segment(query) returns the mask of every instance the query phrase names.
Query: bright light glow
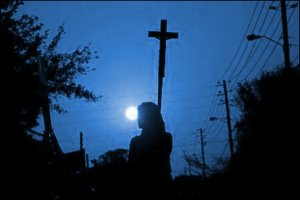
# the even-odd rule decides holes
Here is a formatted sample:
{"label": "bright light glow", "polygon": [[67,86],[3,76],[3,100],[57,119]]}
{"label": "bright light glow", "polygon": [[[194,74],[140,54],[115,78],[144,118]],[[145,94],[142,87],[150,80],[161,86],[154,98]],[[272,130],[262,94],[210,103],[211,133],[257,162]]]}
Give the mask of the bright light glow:
{"label": "bright light glow", "polygon": [[135,106],[131,106],[127,108],[125,112],[125,115],[127,119],[132,120],[136,120],[137,118],[137,108]]}

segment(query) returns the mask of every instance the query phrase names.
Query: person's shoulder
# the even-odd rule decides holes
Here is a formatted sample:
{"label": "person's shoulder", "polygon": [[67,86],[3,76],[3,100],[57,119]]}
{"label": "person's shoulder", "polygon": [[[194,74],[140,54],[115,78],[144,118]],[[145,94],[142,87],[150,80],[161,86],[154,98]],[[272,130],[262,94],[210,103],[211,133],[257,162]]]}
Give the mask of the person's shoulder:
{"label": "person's shoulder", "polygon": [[131,143],[133,143],[137,142],[140,138],[140,136],[135,136],[131,139]]}
{"label": "person's shoulder", "polygon": [[173,135],[169,132],[165,132],[166,135],[171,136]]}
{"label": "person's shoulder", "polygon": [[169,132],[165,132],[165,136],[169,138],[172,138],[172,134]]}

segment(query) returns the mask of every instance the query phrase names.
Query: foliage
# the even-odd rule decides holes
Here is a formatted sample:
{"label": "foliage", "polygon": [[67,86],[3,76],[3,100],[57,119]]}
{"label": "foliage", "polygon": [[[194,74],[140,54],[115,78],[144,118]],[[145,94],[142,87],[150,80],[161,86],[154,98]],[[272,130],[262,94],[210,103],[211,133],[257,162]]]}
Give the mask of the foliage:
{"label": "foliage", "polygon": [[258,79],[248,82],[239,85],[236,100],[242,112],[241,119],[236,123],[237,137],[237,151],[229,167],[231,171],[241,177],[246,176],[254,179],[258,177],[271,180],[283,177],[294,172],[293,165],[297,156],[295,153],[297,144],[295,144],[297,132],[299,134],[299,105],[300,99],[299,94],[300,88],[300,81],[299,64],[298,67],[279,69],[272,72],[265,73]]}
{"label": "foliage", "polygon": [[98,163],[98,164],[102,166],[105,165],[119,165],[126,164],[128,159],[128,150],[126,149],[118,149],[114,150],[110,150],[103,154],[104,155],[99,156]]}
{"label": "foliage", "polygon": [[228,157],[222,156],[224,157],[215,157],[212,159],[213,161],[212,167],[210,169],[210,173],[212,174],[221,173],[225,171],[226,171],[228,164],[230,160],[230,158]]}
{"label": "foliage", "polygon": [[[0,32],[1,44],[0,48],[1,60],[1,66],[3,67],[7,82],[4,86],[3,94],[5,95],[5,102],[9,109],[8,121],[17,126],[21,126],[26,129],[30,128],[37,125],[37,118],[40,112],[40,108],[45,102],[49,102],[51,107],[60,112],[65,110],[55,101],[60,97],[65,96],[68,98],[81,98],[90,101],[95,101],[99,98],[83,86],[75,82],[77,77],[85,74],[91,70],[87,65],[92,58],[96,58],[95,53],[91,51],[89,45],[82,48],[78,47],[74,51],[66,53],[57,53],[57,47],[64,33],[64,27],[60,26],[57,33],[49,44],[47,43],[48,37],[48,30],[42,32],[43,24],[38,22],[38,17],[34,16],[24,15],[17,20],[14,16],[22,2],[18,1],[9,1],[5,0],[0,2]],[[43,58],[46,69],[47,87],[41,87],[40,82],[38,57]],[[50,98],[44,98],[41,94],[47,92]]]}
{"label": "foliage", "polygon": [[[209,171],[209,167],[205,164],[205,166],[200,160],[198,157],[200,157],[196,154],[189,154],[184,151],[183,153],[184,159],[186,162],[190,170],[199,175],[201,174],[203,169],[207,171],[208,169]],[[191,173],[190,171],[189,173]]]}
{"label": "foliage", "polygon": [[95,190],[94,195],[96,196],[95,199],[115,199],[112,197],[119,197],[120,194],[122,194],[122,197],[126,196],[126,193],[132,191],[132,188],[130,184],[131,179],[130,178],[130,171],[128,167],[128,150],[120,148],[121,149],[110,150],[99,156],[99,161],[93,160],[94,167],[89,169],[89,178],[92,186]]}

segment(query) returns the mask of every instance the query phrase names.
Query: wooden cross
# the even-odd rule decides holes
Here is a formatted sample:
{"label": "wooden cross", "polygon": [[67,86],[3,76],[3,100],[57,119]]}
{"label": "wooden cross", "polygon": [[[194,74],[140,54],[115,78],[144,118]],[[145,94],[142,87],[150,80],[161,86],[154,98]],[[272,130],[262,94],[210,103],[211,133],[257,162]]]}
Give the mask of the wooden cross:
{"label": "wooden cross", "polygon": [[160,32],[156,31],[149,31],[148,33],[148,37],[154,37],[160,40],[159,62],[158,79],[158,105],[160,111],[161,109],[162,93],[163,79],[164,75],[165,77],[165,58],[166,44],[166,40],[174,38],[177,39],[178,37],[178,33],[174,32],[167,32],[167,20],[163,20],[165,19],[161,20],[161,28]]}

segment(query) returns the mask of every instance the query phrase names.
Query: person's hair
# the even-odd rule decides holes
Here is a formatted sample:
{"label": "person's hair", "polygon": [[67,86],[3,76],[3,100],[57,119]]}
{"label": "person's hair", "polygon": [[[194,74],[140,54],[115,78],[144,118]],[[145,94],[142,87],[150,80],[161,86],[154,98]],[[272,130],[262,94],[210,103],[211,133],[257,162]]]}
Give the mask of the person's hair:
{"label": "person's hair", "polygon": [[149,128],[154,129],[160,132],[164,133],[165,131],[165,124],[162,117],[161,113],[158,107],[155,103],[151,102],[144,102],[138,106],[138,114],[141,125],[141,128]]}

